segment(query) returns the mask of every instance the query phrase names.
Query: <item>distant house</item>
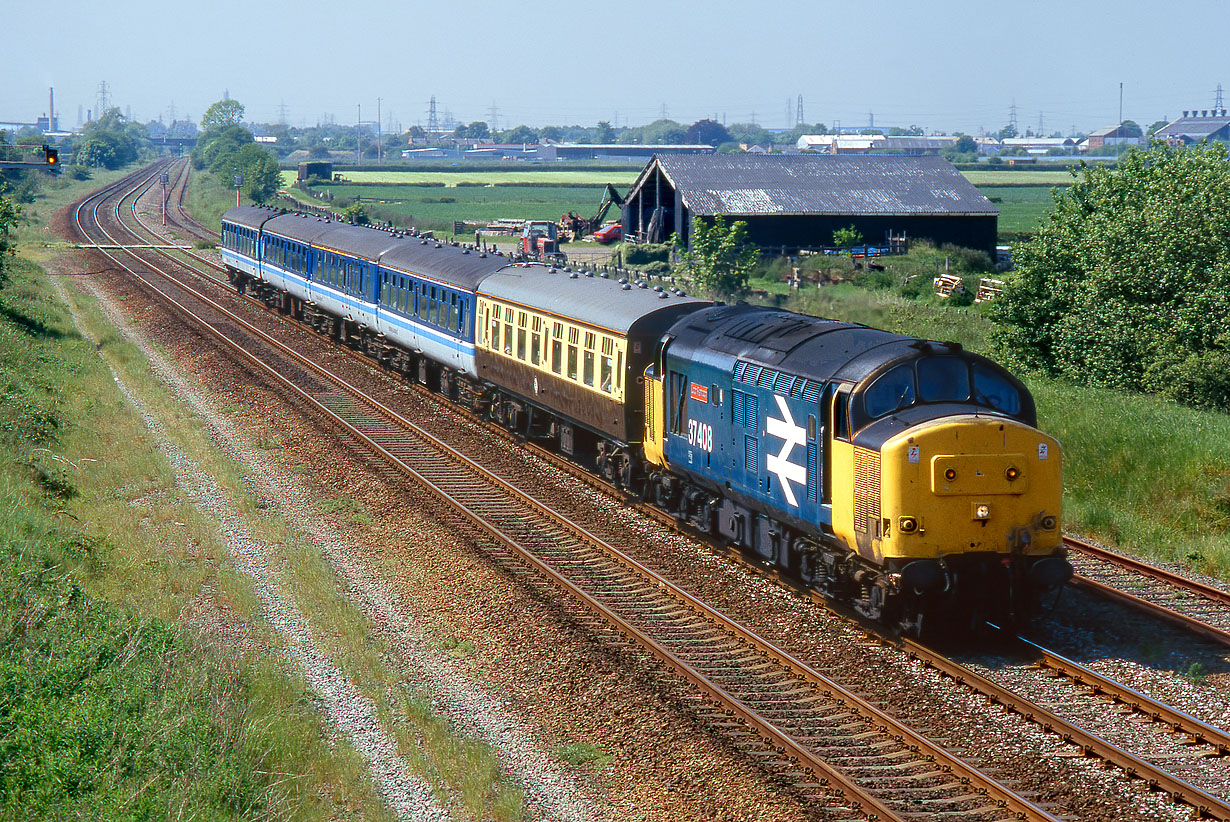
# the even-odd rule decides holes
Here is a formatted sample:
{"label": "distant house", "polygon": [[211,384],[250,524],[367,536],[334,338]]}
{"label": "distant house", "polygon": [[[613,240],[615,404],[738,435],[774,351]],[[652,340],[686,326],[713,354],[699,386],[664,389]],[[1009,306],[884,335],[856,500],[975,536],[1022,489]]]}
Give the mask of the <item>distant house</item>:
{"label": "distant house", "polygon": [[1120,125],[1106,127],[1095,130],[1089,134],[1087,140],[1084,144],[1085,149],[1099,148],[1108,145],[1138,145],[1143,141],[1140,137],[1129,134],[1127,129]]}
{"label": "distant house", "polygon": [[1188,145],[1205,141],[1223,141],[1230,142],[1230,120],[1225,109],[1216,110],[1184,111],[1182,117],[1155,132],[1154,139],[1177,145]]}
{"label": "distant house", "polygon": [[657,156],[642,170],[622,206],[623,237],[634,242],[662,242],[674,234],[689,243],[695,218],[719,215],[747,222],[750,242],[765,249],[817,248],[832,245],[834,231],[853,225],[869,242],[879,243],[891,234],[994,252],[999,211],[947,161],[939,157],[875,156],[835,156],[803,153],[799,154],[733,154],[702,156]]}

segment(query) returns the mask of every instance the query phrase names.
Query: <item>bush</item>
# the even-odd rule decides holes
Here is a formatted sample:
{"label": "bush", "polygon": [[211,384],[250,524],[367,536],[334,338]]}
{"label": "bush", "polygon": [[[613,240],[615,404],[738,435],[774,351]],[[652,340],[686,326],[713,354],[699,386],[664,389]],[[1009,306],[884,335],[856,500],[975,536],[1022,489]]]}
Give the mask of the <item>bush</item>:
{"label": "bush", "polygon": [[637,267],[652,263],[662,262],[669,263],[672,246],[668,244],[625,244],[622,249],[623,266],[628,267]]}
{"label": "bush", "polygon": [[1073,185],[1055,195],[1055,207],[1029,243],[1016,249],[1016,269],[1004,298],[995,302],[994,315],[1001,322],[995,337],[1008,355],[1025,365],[1094,385],[1156,392],[1186,403],[1230,410],[1230,247],[1230,166],[1225,145],[1211,144],[1187,149],[1156,145],[1147,152],[1128,152],[1115,170],[1087,166]]}

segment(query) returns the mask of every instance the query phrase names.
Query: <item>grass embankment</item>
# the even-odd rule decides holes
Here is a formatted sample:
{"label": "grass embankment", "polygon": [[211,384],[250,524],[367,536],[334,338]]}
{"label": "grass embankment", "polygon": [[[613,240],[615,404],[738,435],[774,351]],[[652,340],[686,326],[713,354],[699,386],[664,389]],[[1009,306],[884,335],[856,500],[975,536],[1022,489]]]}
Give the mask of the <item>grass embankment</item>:
{"label": "grass embankment", "polygon": [[[1177,562],[1204,573],[1230,580],[1230,415],[1187,408],[1156,397],[1074,385],[1035,374],[1018,373],[1036,398],[1040,428],[1057,437],[1064,447],[1065,529],[1117,546],[1130,553],[1157,560]],[[789,307],[817,315],[859,322],[900,333],[960,342],[971,350],[994,355],[990,343],[991,324],[980,306],[957,308],[912,300],[882,291],[871,291],[843,285],[806,291],[790,300]]]}
{"label": "grass embankment", "polygon": [[[193,412],[168,393],[139,350],[110,325],[79,279],[62,280],[94,344],[80,334],[40,267],[17,259],[0,294],[0,818],[62,818],[66,811],[84,818],[389,819],[389,811],[375,794],[361,758],[346,739],[332,739],[304,682],[284,666],[281,636],[266,624],[248,578],[237,572],[212,520],[199,511],[114,380],[113,367],[182,451],[220,483],[252,535],[267,545],[283,575],[275,581],[288,601],[298,601],[320,646],[380,708],[380,719],[400,743],[408,765],[435,786],[442,802],[474,818],[517,821],[523,812],[522,792],[501,773],[488,746],[463,737],[430,708],[430,697],[405,684],[405,675],[320,553],[253,495],[245,468],[222,456]],[[263,447],[281,448],[276,431],[264,437]],[[88,189],[88,184],[65,193],[65,203]]]}
{"label": "grass embankment", "polygon": [[[10,266],[0,300],[0,642],[0,817],[28,819],[60,818],[135,819],[183,817],[329,819],[341,814],[384,820],[384,808],[365,785],[362,762],[347,745],[330,746],[304,685],[271,662],[272,638],[252,628],[249,651],[220,644],[217,632],[194,624],[192,614],[211,613],[234,625],[257,626],[250,593],[229,569],[210,527],[175,487],[174,477],[92,344],[80,335],[39,267],[20,258]],[[113,332],[100,338],[100,352],[139,371],[141,358]]]}
{"label": "grass embankment", "polygon": [[235,189],[230,185],[231,180],[210,172],[193,170],[184,205],[196,220],[206,227],[216,232],[220,231],[222,215],[228,210],[235,207],[236,202]]}

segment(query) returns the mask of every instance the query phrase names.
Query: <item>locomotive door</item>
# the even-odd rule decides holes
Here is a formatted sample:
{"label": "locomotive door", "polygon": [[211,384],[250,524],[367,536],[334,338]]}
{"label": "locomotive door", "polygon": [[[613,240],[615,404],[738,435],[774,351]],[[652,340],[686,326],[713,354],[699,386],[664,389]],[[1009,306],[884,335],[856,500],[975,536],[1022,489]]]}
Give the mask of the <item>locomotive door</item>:
{"label": "locomotive door", "polygon": [[829,513],[834,533],[854,551],[856,543],[853,526],[854,510],[854,448],[852,443],[849,419],[849,407],[851,386],[847,384],[830,384],[822,401],[822,413],[824,417],[824,438],[823,474],[821,492],[821,504]]}

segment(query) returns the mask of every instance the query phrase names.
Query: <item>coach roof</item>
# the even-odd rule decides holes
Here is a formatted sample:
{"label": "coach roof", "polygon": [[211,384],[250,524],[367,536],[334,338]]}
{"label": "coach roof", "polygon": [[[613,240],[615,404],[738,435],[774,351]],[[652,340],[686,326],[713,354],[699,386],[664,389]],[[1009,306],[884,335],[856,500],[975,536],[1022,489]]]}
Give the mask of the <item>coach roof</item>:
{"label": "coach roof", "polygon": [[678,295],[661,286],[656,288],[634,284],[624,285],[614,280],[551,268],[541,264],[516,264],[505,267],[483,281],[478,290],[480,294],[625,335],[639,319],[660,310],[687,304],[703,307],[708,301]]}

